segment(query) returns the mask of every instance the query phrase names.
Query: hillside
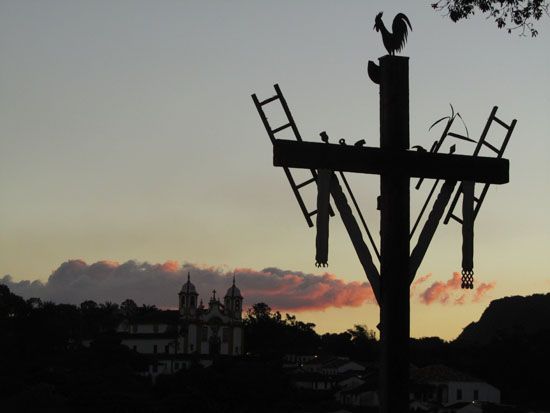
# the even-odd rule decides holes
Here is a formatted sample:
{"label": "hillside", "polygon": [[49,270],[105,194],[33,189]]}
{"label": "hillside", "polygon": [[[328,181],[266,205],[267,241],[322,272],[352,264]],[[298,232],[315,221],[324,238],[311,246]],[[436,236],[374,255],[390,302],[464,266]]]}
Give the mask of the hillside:
{"label": "hillside", "polygon": [[516,296],[506,297],[492,301],[480,317],[479,321],[470,323],[457,338],[455,342],[462,344],[487,344],[497,337],[513,335],[526,335],[535,334],[550,329],[550,293],[545,294],[536,294],[529,296]]}

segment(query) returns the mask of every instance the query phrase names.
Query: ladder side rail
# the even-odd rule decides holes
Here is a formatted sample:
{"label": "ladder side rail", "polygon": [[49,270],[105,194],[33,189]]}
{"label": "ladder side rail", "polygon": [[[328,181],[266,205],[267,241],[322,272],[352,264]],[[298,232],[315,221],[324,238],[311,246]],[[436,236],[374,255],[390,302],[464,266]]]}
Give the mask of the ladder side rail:
{"label": "ladder side rail", "polygon": [[[276,95],[261,102],[258,99],[256,94],[252,94],[253,101],[272,144],[274,144],[276,140],[275,133],[289,126],[291,126],[295,136],[296,140],[301,141],[301,137],[297,127],[292,117],[291,113],[279,87],[277,83],[274,86],[276,93]],[[316,182],[317,178],[317,173],[313,168],[310,171],[313,177],[299,184],[296,184],[295,180],[288,168],[284,168],[285,173],[302,212],[309,227],[313,227],[313,221],[311,220],[311,216],[315,215],[316,211],[309,212],[301,195],[299,189]],[[264,105],[276,100],[279,99],[289,122],[288,124],[273,130],[262,107]],[[329,212],[330,216],[335,216],[333,209],[329,205]]]}
{"label": "ladder side rail", "polygon": [[[507,130],[507,132],[501,147],[498,153],[497,158],[502,158],[503,155],[509,141],[516,125],[517,121],[515,118],[510,125],[504,126]],[[478,199],[474,212],[474,220],[475,220],[483,202],[488,191],[490,184],[485,184]],[[500,123],[503,124],[502,120]]]}
{"label": "ladder side rail", "polygon": [[337,175],[333,173],[330,187],[331,195],[333,199],[346,229],[369,282],[374,293],[376,300],[380,305],[380,275],[378,270],[373,261],[372,256],[368,247],[364,241],[362,235],[360,228],[353,214],[346,197],[338,180]]}
{"label": "ladder side rail", "polygon": [[490,186],[490,184],[484,184],[480,195],[477,200],[477,202],[474,209],[474,216],[473,214],[474,222],[480,209],[483,201],[484,200]]}
{"label": "ladder side rail", "polygon": [[477,156],[479,153],[485,140],[489,130],[492,122],[495,117],[498,107],[494,105],[484,128],[481,135],[477,145],[474,151],[473,156]]}
{"label": "ladder side rail", "polygon": [[[491,148],[497,155],[498,160],[502,157],[517,123],[516,119],[513,120],[509,126],[496,117],[496,114],[498,107],[494,106],[482,134],[474,153],[474,157],[478,155],[483,144]],[[507,131],[505,137],[499,150],[492,145],[488,144],[486,141],[486,136],[489,130],[491,122],[496,119]],[[474,220],[475,220],[488,191],[490,184],[484,184],[481,193],[477,200],[474,211]],[[455,216],[452,214],[462,190],[462,184],[453,201],[444,222],[446,225],[450,218]]]}
{"label": "ladder side rail", "polygon": [[[294,136],[297,141],[302,141],[301,135],[298,129],[288,105],[279,85],[275,83],[274,87],[276,94],[280,101],[286,116],[288,120],[288,124],[279,127],[277,131],[284,129],[289,126],[293,129]],[[313,182],[311,180],[307,180],[297,186],[292,188],[299,197],[299,192],[296,191],[308,185]],[[311,174],[313,179],[316,184],[317,181],[317,171],[314,169],[310,169]],[[307,213],[306,211],[305,215],[309,218],[306,218],[309,227],[312,227],[314,225],[310,225],[310,221],[309,217],[313,216],[316,212]],[[331,206],[329,204],[329,214],[332,218],[335,214]],[[302,199],[302,205],[303,203],[305,208],[305,205]],[[291,182],[291,186],[293,185]]]}
{"label": "ladder side rail", "polygon": [[[283,168],[296,199],[309,227],[313,227],[313,222],[311,219],[312,214],[308,213],[307,209],[303,200],[298,190],[300,186],[297,186],[293,177],[288,168],[285,167]],[[252,98],[256,108],[259,114],[265,129],[273,145],[276,139],[264,111],[263,112],[262,104],[258,99],[256,94],[252,94]],[[280,91],[276,87],[277,94],[272,98],[265,100],[263,104],[268,103],[275,99],[280,97]],[[317,176],[313,175],[314,182]],[[303,184],[302,187],[308,184]]]}
{"label": "ladder side rail", "polygon": [[274,87],[281,102],[281,104],[286,115],[290,125],[293,130],[295,136],[297,141],[302,141],[302,139],[295,122],[287,104],[286,100],[283,95],[278,84],[275,84]]}
{"label": "ladder side rail", "polygon": [[285,173],[290,184],[292,190],[295,196],[301,210],[305,218],[307,223],[310,228],[314,226],[313,222],[310,217],[315,213],[310,214],[307,209],[303,200],[297,188],[297,186],[291,173],[288,167],[283,167]]}
{"label": "ladder side rail", "polygon": [[[478,156],[484,143],[492,122],[495,117],[498,107],[494,106],[491,111],[477,144],[475,148],[472,156]],[[444,220],[444,225],[448,224],[449,220],[453,218],[459,222],[461,222],[461,220],[454,216],[453,213],[460,196],[462,192],[462,184],[461,184],[451,203],[451,205]]]}
{"label": "ladder side rail", "polygon": [[502,158],[502,157],[510,139],[513,132],[517,123],[517,119],[514,119],[507,129],[508,129],[499,153],[497,157],[498,158]]}
{"label": "ladder side rail", "polygon": [[[500,149],[497,155],[497,158],[501,159],[510,139],[516,125],[517,121],[515,118],[510,125],[505,128],[507,128],[507,132]],[[474,220],[475,220],[487,193],[490,186],[490,184],[485,184],[482,190],[475,207],[474,214]]]}
{"label": "ladder side rail", "polygon": [[409,262],[409,282],[412,283],[416,275],[416,273],[426,253],[430,243],[434,235],[457,183],[455,180],[446,180],[443,184],[438,195],[426,222],[425,223],[420,234],[416,245],[411,254]]}
{"label": "ladder side rail", "polygon": [[261,104],[258,99],[256,95],[257,94],[252,94],[252,98],[256,108],[259,114],[265,129],[268,135],[268,136],[273,144],[275,143],[275,137],[272,130],[266,115],[262,108]]}

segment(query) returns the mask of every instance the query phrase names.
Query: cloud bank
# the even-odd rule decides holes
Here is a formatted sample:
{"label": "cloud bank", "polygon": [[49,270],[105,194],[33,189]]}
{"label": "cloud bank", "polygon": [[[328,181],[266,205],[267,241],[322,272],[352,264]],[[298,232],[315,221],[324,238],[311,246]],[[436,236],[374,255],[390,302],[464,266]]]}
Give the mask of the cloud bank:
{"label": "cloud bank", "polygon": [[[270,267],[260,270],[239,267],[230,272],[217,267],[201,266],[189,263],[180,264],[174,260],[159,264],[142,263],[131,260],[121,264],[113,261],[100,261],[92,264],[76,259],[64,262],[51,274],[46,282],[36,281],[14,281],[9,274],[0,279],[0,283],[5,284],[15,293],[26,298],[35,297],[60,303],[78,304],[89,299],[99,302],[111,301],[119,303],[130,297],[139,304],[153,304],[165,308],[177,308],[177,296],[189,273],[201,299],[207,303],[215,289],[218,297],[223,297],[230,286],[234,274],[247,306],[260,302],[265,302],[275,309],[283,311],[320,311],[330,308],[356,307],[376,303],[370,284],[366,282],[347,282],[329,273],[318,275]],[[479,302],[494,287],[495,283],[481,283],[472,294],[460,293],[460,274],[454,273],[451,279],[445,282],[437,281],[427,286],[431,274],[417,277],[411,288],[411,298],[426,305],[437,304],[463,305],[467,302]]]}
{"label": "cloud bank", "polygon": [[323,310],[332,307],[357,307],[370,302],[375,302],[372,290],[367,282],[346,282],[329,273],[317,275],[294,271],[282,270],[278,268],[267,268],[260,271],[246,268],[238,268],[231,272],[226,272],[219,268],[199,266],[187,263],[180,266],[179,262],[171,261],[160,264],[139,263],[135,261],[128,261],[122,264],[111,261],[100,261],[89,265],[81,259],[65,261],[49,277],[47,282],[35,281],[22,281],[16,282],[8,275],[0,279],[0,283],[6,284],[13,292],[26,298],[35,297],[56,302],[78,304],[89,299],[100,302],[109,301],[120,303],[127,298],[131,298],[139,304],[154,304],[160,307],[177,307],[177,294],[186,280],[189,272],[201,299],[208,303],[214,288],[222,298],[230,286],[234,274],[245,301],[245,305],[251,305],[257,302],[266,302],[274,309],[294,311]]}

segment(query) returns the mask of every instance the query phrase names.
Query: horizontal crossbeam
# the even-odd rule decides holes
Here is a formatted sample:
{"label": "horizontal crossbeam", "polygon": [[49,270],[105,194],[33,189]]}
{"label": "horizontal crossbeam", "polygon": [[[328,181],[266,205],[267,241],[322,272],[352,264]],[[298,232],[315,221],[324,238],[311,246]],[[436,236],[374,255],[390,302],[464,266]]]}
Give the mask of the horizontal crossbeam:
{"label": "horizontal crossbeam", "polygon": [[326,169],[338,171],[372,174],[386,174],[403,175],[411,177],[466,181],[495,184],[503,184],[509,182],[509,161],[505,159],[452,154],[432,153],[417,151],[399,151],[369,147],[361,147],[333,144],[279,140],[275,140],[273,158],[274,166],[282,166],[290,168],[321,169]]}

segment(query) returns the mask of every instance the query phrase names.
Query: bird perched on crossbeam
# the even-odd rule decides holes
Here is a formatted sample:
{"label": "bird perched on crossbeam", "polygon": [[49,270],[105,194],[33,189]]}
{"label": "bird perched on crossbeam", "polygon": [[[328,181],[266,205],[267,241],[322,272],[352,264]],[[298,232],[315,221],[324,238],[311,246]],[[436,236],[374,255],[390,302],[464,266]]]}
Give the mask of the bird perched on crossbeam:
{"label": "bird perched on crossbeam", "polygon": [[383,13],[381,12],[376,16],[374,28],[377,32],[381,31],[383,43],[390,56],[402,50],[406,42],[409,28],[412,32],[412,27],[410,22],[406,15],[402,13],[397,14],[394,19],[392,25],[392,29],[393,33],[390,33],[386,28],[382,20]]}

